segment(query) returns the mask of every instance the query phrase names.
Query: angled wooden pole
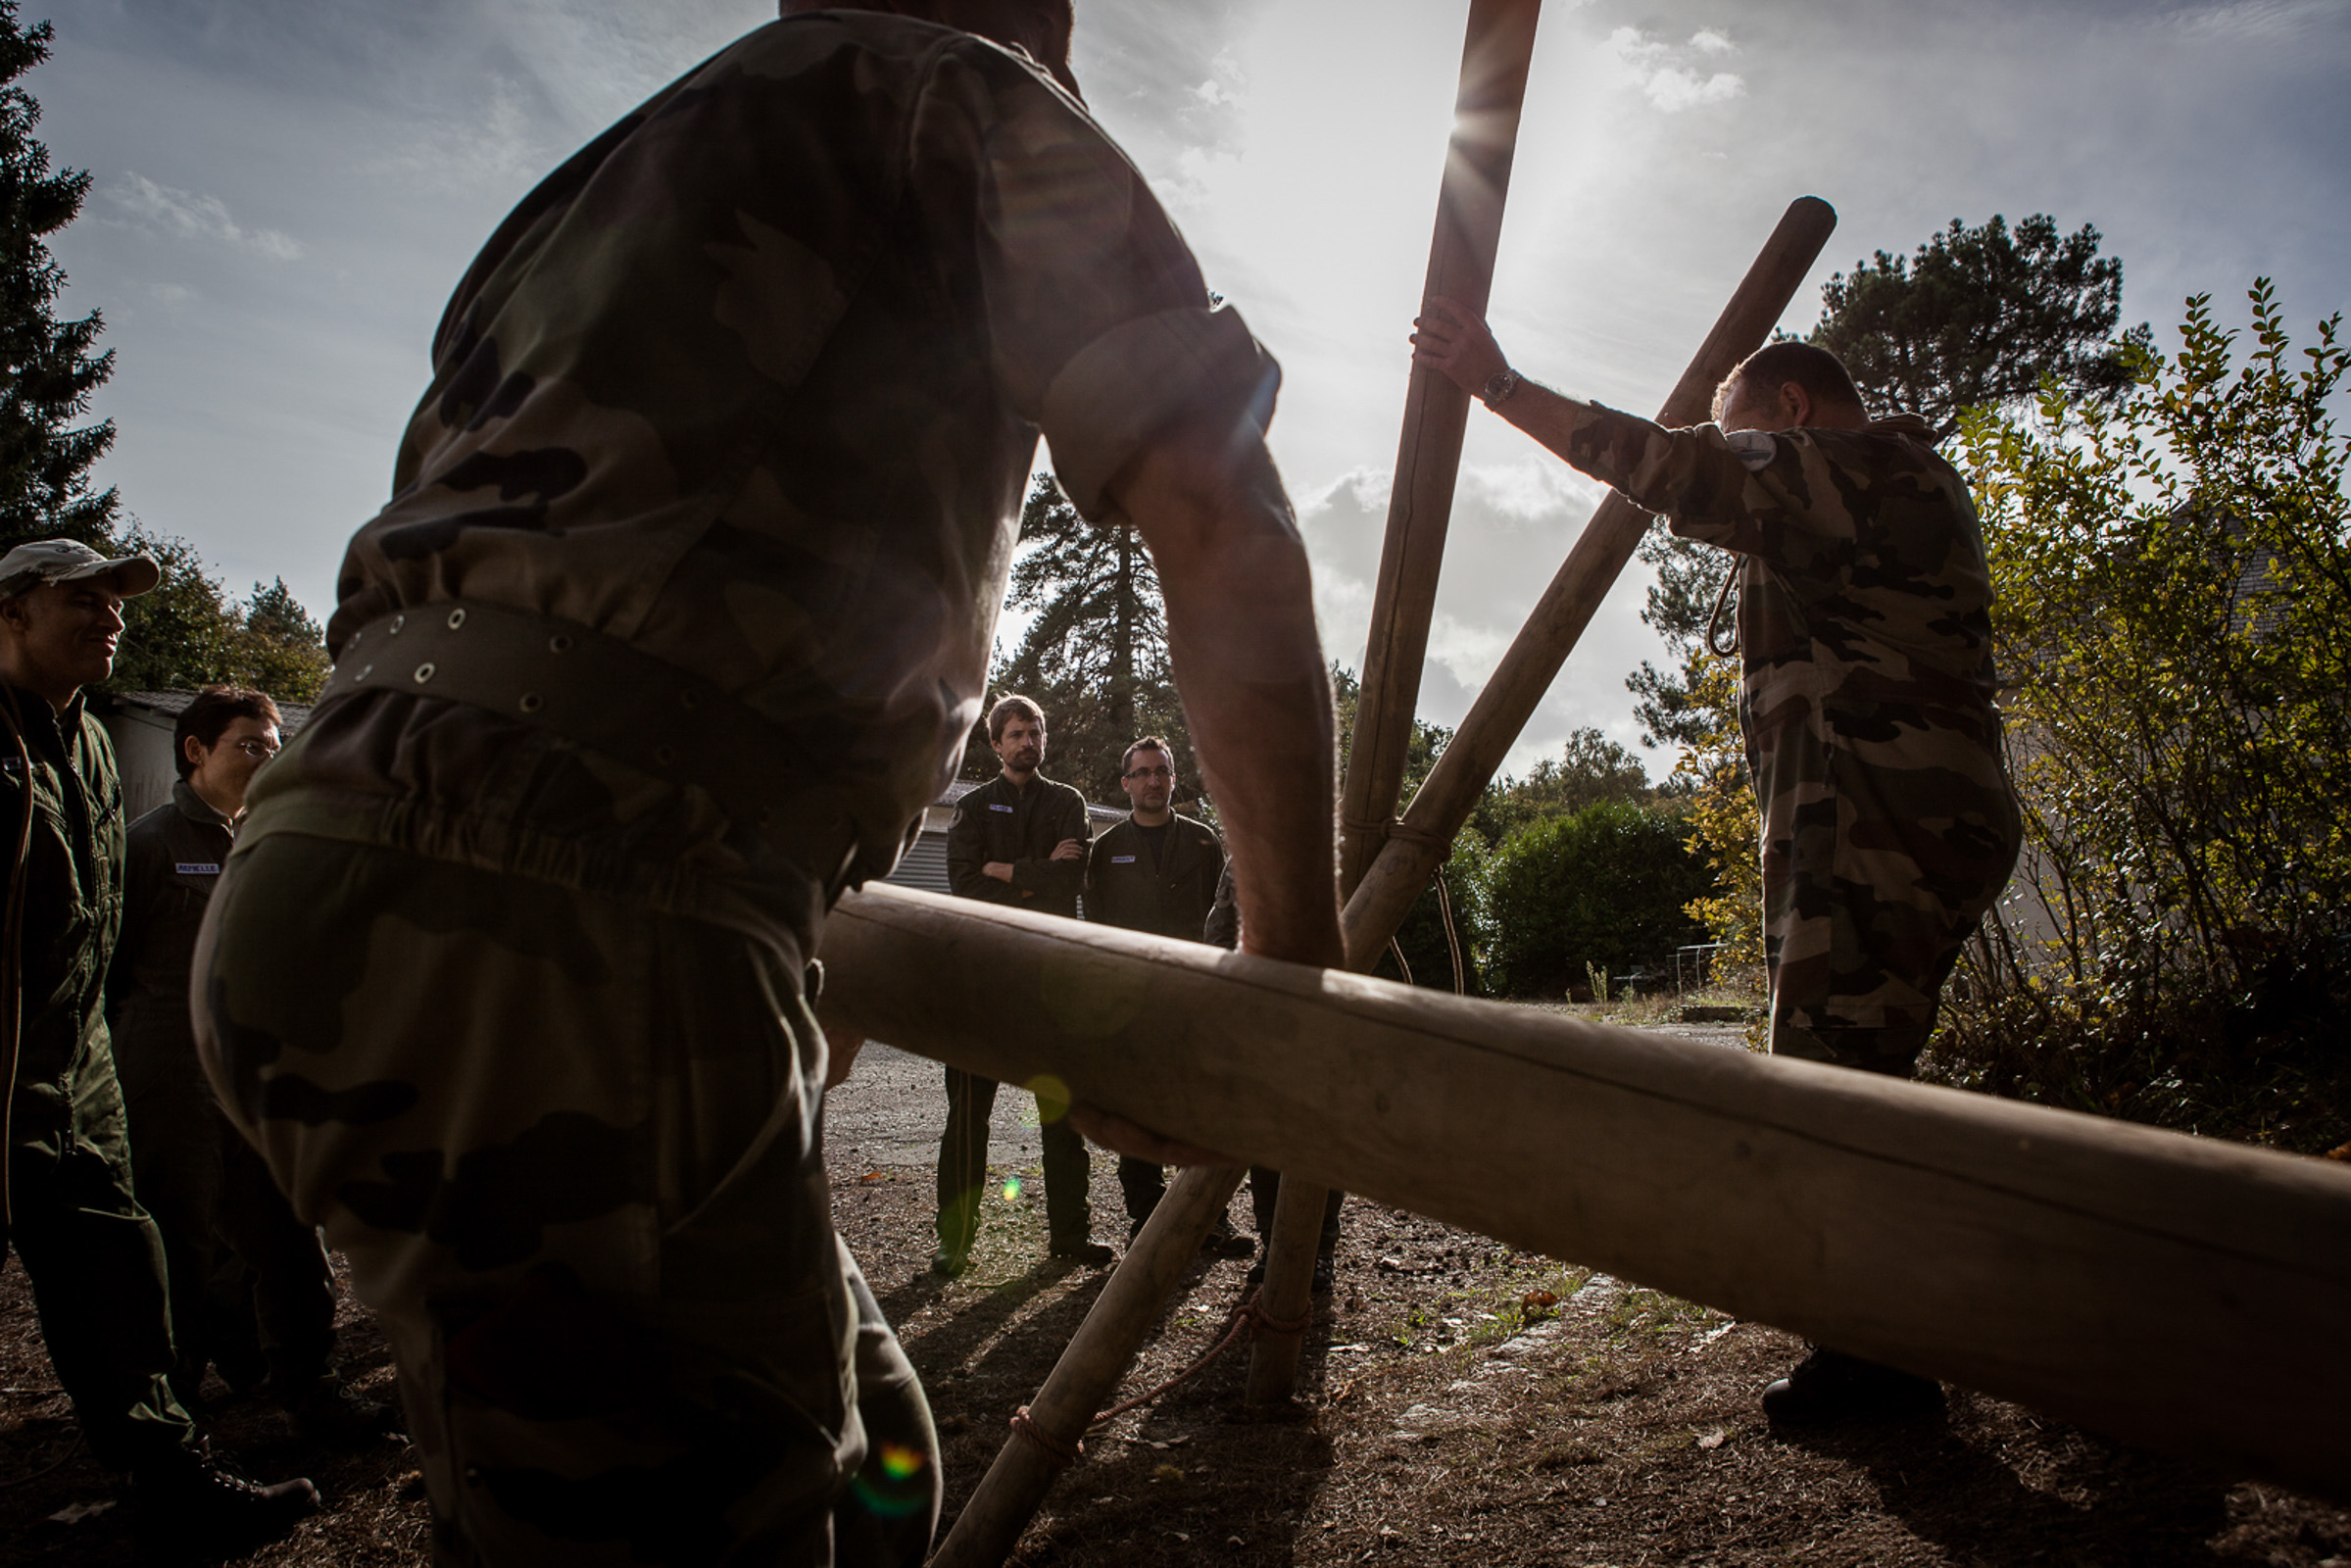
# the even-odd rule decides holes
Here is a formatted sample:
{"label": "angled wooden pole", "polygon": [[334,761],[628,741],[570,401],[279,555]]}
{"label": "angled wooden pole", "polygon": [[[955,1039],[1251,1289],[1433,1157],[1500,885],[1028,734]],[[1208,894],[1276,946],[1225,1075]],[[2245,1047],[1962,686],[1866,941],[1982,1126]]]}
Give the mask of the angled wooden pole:
{"label": "angled wooden pole", "polygon": [[[2196,1454],[2335,1497],[2351,1497],[2351,1166],[1622,1028],[904,890],[869,888],[842,899],[823,935],[825,1020],[1003,1081],[1056,1074],[1080,1100],[1244,1161],[1277,1162],[1303,1177],[2033,1407],[2131,1442]],[[1008,1004],[975,1012],[967,999],[985,993]]]}
{"label": "angled wooden pole", "polygon": [[1144,1336],[1194,1260],[1214,1219],[1223,1213],[1244,1173],[1240,1168],[1197,1167],[1180,1171],[1026,1411],[1029,1430],[1014,1429],[931,1561],[931,1568],[995,1568],[1005,1560],[1056,1479],[1079,1448],[1083,1434],[1139,1349]]}
{"label": "angled wooden pole", "polygon": [[[1467,396],[1443,376],[1417,368],[1411,372],[1343,796],[1342,888],[1350,890],[1377,847],[1399,795],[1467,418]],[[1541,0],[1471,0],[1453,130],[1443,176],[1424,295],[1448,295],[1482,315],[1487,307]]]}
{"label": "angled wooden pole", "polygon": [[[1451,844],[1649,525],[1650,515],[1612,491],[1592,516],[1403,815],[1400,829],[1387,839],[1350,888],[1343,922],[1357,966],[1368,969],[1450,850]],[[1791,203],[1658,415],[1666,426],[1690,426],[1707,418],[1713,390],[1731,368],[1761,346],[1809,271],[1835,225],[1835,211],[1819,198],[1803,197]]]}
{"label": "angled wooden pole", "polygon": [[1269,1329],[1261,1324],[1252,1348],[1245,1402],[1252,1406],[1278,1405],[1292,1398],[1304,1337],[1302,1329],[1293,1333],[1286,1325],[1306,1323],[1311,1317],[1311,1277],[1329,1190],[1300,1177],[1285,1176],[1277,1199],[1274,1235],[1264,1249],[1267,1262],[1260,1299],[1265,1318],[1286,1327]]}
{"label": "angled wooden pole", "polygon": [[[1350,891],[1379,848],[1399,797],[1466,426],[1468,396],[1445,377],[1417,368],[1411,371],[1342,798],[1341,888]],[[1452,134],[1441,186],[1423,296],[1445,295],[1484,315],[1487,307],[1542,0],[1470,0]],[[1283,1243],[1284,1215],[1306,1212],[1311,1198],[1317,1226],[1325,1192],[1286,1179],[1274,1238],[1267,1240],[1266,1300],[1308,1304],[1312,1248]],[[1261,1342],[1252,1351],[1251,1399],[1287,1397],[1298,1346]]]}

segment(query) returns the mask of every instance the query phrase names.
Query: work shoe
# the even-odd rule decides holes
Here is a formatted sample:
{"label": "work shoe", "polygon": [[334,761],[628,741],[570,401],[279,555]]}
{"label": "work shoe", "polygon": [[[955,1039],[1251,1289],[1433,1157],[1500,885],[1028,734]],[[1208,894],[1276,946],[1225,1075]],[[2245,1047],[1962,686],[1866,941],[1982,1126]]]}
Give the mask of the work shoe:
{"label": "work shoe", "polygon": [[1109,1267],[1115,1263],[1117,1254],[1109,1246],[1086,1240],[1053,1244],[1048,1252],[1052,1258],[1072,1261],[1095,1267]]}
{"label": "work shoe", "polygon": [[279,1538],[319,1505],[318,1492],[310,1480],[301,1477],[266,1486],[249,1480],[213,1458],[207,1442],[177,1450],[169,1458],[143,1465],[133,1474],[142,1533],[152,1544],[182,1555],[222,1554],[246,1551]]}
{"label": "work shoe", "polygon": [[1938,1383],[1823,1347],[1814,1347],[1808,1356],[1786,1376],[1767,1386],[1761,1396],[1764,1413],[1777,1426],[1819,1426],[1850,1421],[1882,1421],[1919,1418],[1940,1412],[1944,1396]]}
{"label": "work shoe", "polygon": [[290,1417],[298,1434],[307,1442],[331,1446],[361,1446],[402,1434],[404,1423],[398,1410],[392,1405],[362,1394],[331,1373],[317,1377],[290,1395],[279,1396],[279,1402]]}
{"label": "work shoe", "polygon": [[945,1279],[958,1279],[969,1267],[969,1253],[943,1249],[934,1253],[929,1266],[932,1275]]}
{"label": "work shoe", "polygon": [[1228,1220],[1220,1219],[1203,1240],[1200,1250],[1206,1255],[1227,1259],[1237,1259],[1251,1256],[1256,1250],[1255,1242],[1235,1232]]}

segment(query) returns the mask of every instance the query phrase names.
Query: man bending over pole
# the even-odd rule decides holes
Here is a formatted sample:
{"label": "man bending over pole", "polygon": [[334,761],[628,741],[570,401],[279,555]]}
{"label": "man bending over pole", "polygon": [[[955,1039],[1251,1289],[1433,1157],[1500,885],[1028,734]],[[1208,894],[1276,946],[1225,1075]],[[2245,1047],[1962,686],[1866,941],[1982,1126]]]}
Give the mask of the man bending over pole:
{"label": "man bending over pole", "polygon": [[[1767,345],[1737,367],[1716,391],[1715,423],[1681,431],[1552,392],[1513,371],[1484,322],[1453,301],[1433,297],[1413,338],[1415,362],[1441,372],[1567,462],[1667,518],[1672,531],[1738,556],[1738,633],[1743,667],[1739,713],[1761,815],[1763,896],[1773,1052],[1907,1078],[1933,1031],[1939,992],[1963,944],[2006,884],[2020,846],[2021,820],[2004,766],[1990,649],[1990,585],[1976,513],[1963,478],[1934,452],[1931,426],[1910,413],[1871,420],[1846,368],[1828,351],[1795,341]],[[1936,1384],[1821,1347],[1763,1396],[1771,1419],[1789,1424],[1930,1412],[1941,1405]]]}
{"label": "man bending over pole", "polygon": [[[1331,847],[1331,714],[1304,557],[1262,441],[1277,372],[1233,311],[1213,309],[1195,262],[1130,165],[1087,116],[1068,77],[1069,0],[908,0],[821,10],[787,0],[785,17],[717,53],[575,153],[501,223],[449,304],[385,508],[350,544],[330,634],[337,670],[308,725],[259,780],[197,953],[213,1080],[304,1219],[322,1222],[393,1344],[443,1564],[918,1563],[940,1503],[935,1440],[917,1381],[832,1226],[820,1133],[827,1052],[805,992],[825,913],[842,888],[884,871],[952,772],[972,723],[1039,430],[1078,510],[1132,517],[1161,572],[1175,669],[1232,835],[1254,951],[1323,965],[1341,961]],[[1165,1146],[1101,1114],[1087,1127],[1130,1152]]]}

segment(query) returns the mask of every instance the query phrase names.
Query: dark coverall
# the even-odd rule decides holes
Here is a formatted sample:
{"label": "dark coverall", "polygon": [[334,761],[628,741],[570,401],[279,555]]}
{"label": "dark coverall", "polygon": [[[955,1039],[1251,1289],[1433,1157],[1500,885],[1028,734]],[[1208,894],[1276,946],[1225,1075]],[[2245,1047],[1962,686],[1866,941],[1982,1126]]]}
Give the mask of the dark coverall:
{"label": "dark coverall", "polygon": [[[1176,814],[1156,834],[1138,826],[1131,815],[1095,841],[1087,863],[1086,913],[1090,921],[1185,941],[1200,942],[1224,867],[1224,849],[1212,828]],[[1164,1168],[1152,1161],[1122,1154],[1117,1169],[1129,1220],[1139,1225],[1154,1210],[1165,1192]]]}
{"label": "dark coverall", "polygon": [[[1051,859],[1055,845],[1072,838],[1085,845],[1088,835],[1086,804],[1077,790],[1037,775],[1019,789],[1002,774],[961,798],[948,838],[950,887],[958,896],[1026,910],[1074,918],[1086,872],[1085,859]],[[938,1234],[941,1251],[959,1258],[971,1250],[987,1179],[988,1129],[998,1082],[951,1066],[945,1069],[950,1111],[938,1160]],[[1041,1094],[1038,1103],[1051,1249],[1061,1251],[1085,1245],[1091,1236],[1090,1170],[1083,1138],[1066,1120],[1067,1101]],[[1009,862],[1014,870],[1009,884],[985,875],[982,867],[990,861]]]}
{"label": "dark coverall", "polygon": [[131,1155],[139,1199],[156,1220],[168,1258],[178,1393],[192,1396],[212,1361],[235,1384],[266,1370],[276,1395],[289,1396],[326,1375],[334,1346],[334,1286],[328,1258],[316,1230],[295,1217],[260,1156],[221,1114],[197,1058],[188,1003],[190,967],[199,928],[234,841],[234,825],[183,780],[175,781],[171,801],[139,818],[128,831],[124,918],[110,976],[116,1058],[129,1116]]}
{"label": "dark coverall", "polygon": [[62,714],[38,694],[7,688],[30,757],[30,786],[12,743],[0,734],[0,820],[11,851],[31,792],[32,831],[24,868],[21,1029],[8,1153],[13,1245],[30,1279],[46,1348],[94,1454],[109,1467],[136,1471],[195,1445],[192,1425],[166,1381],[173,1363],[163,1248],[155,1224],[134,1197],[123,1105],[103,1012],[103,983],[122,919],[124,830],[120,777],[110,741],[79,696]]}

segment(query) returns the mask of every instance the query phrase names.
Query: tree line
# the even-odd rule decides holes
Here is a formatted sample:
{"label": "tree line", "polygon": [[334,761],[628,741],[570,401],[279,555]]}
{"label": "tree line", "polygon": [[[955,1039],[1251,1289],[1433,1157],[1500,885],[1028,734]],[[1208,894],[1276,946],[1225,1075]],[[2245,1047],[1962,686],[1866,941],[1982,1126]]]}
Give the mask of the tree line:
{"label": "tree line", "polygon": [[29,541],[66,536],[110,555],[150,554],[165,567],[158,590],[125,603],[122,653],[102,691],[183,689],[217,682],[256,688],[286,702],[308,702],[323,684],[329,666],[321,628],[279,579],[238,601],[184,540],[151,531],[125,514],[116,489],[95,487],[90,472],[117,437],[112,419],[88,420],[92,399],[114,370],[114,353],[96,347],[105,322],[101,311],[63,319],[58,311],[67,278],[47,243],[80,213],[92,179],[87,170],[52,170],[49,149],[35,136],[40,105],[20,78],[50,57],[54,33],[50,23],[22,24],[14,0],[0,0],[0,554]]}

